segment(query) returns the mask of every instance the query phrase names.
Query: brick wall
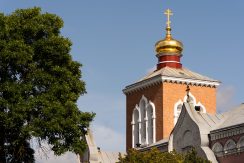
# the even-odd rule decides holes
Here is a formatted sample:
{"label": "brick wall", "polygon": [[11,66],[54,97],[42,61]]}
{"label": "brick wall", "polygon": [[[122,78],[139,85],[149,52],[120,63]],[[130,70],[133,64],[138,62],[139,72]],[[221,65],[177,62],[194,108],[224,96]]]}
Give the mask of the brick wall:
{"label": "brick wall", "polygon": [[163,113],[162,108],[162,84],[158,84],[136,92],[133,92],[133,93],[126,96],[126,149],[128,149],[132,147],[132,125],[131,127],[132,117],[133,111],[137,103],[138,105],[142,97],[143,94],[146,98],[154,103],[156,109],[156,141],[162,139],[163,131],[163,122],[162,118],[157,118],[158,117],[162,117]]}
{"label": "brick wall", "polygon": [[[180,99],[183,101],[185,96],[186,96],[186,88],[187,88],[186,84],[168,83],[164,82],[166,83],[163,83],[163,120],[164,127],[162,128],[164,129],[163,134],[163,138],[168,138],[174,126],[174,106],[176,102]],[[215,114],[216,110],[216,89],[214,88],[198,86],[190,86],[190,91],[192,95],[196,98],[196,103],[201,102],[205,107],[207,112],[211,114]]]}
{"label": "brick wall", "polygon": [[[174,105],[179,99],[183,100],[186,95],[186,84],[181,84],[164,82],[160,84],[145,88],[142,90],[128,94],[127,93],[126,100],[126,149],[132,148],[132,128],[131,124],[133,111],[135,107],[140,101],[143,95],[149,100],[153,102],[155,106],[156,110],[156,142],[164,138],[168,138],[174,126]],[[205,107],[208,113],[215,114],[216,110],[216,88],[205,87],[199,86],[190,86],[190,91],[192,95],[196,98],[196,103],[201,102]]]}

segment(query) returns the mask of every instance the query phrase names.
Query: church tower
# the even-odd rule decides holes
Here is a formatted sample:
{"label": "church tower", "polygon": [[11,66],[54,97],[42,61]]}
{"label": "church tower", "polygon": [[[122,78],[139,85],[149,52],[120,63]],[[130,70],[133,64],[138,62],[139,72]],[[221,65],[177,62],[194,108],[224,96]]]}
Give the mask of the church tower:
{"label": "church tower", "polygon": [[170,17],[173,13],[168,8],[165,12],[167,19],[166,34],[165,38],[159,41],[155,45],[156,57],[158,58],[157,69],[138,81],[125,87],[123,91],[126,96],[126,149],[132,148],[143,147],[153,144],[163,139],[167,139],[169,136],[176,122],[181,111],[182,105],[186,100],[186,88],[190,87],[189,95],[194,104],[198,108],[200,112],[207,112],[214,115],[216,111],[216,88],[220,82],[192,71],[182,66],[180,59],[182,58],[183,44],[179,41],[173,39],[171,32],[171,25]]}

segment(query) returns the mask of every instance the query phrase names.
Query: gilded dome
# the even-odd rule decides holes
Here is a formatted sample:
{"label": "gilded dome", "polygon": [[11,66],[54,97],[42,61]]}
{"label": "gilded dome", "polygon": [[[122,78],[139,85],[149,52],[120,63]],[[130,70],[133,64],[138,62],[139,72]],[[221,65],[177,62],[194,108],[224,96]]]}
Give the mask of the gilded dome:
{"label": "gilded dome", "polygon": [[170,23],[171,25],[170,16],[173,15],[172,11],[169,9],[167,9],[164,14],[166,14],[168,19],[166,25],[167,23],[166,31],[166,35],[165,39],[158,41],[155,45],[155,50],[158,56],[159,55],[176,55],[180,56],[182,55],[181,53],[183,50],[183,44],[179,41],[172,38],[171,34],[171,30]]}
{"label": "gilded dome", "polygon": [[155,50],[157,54],[167,53],[172,54],[177,54],[181,55],[181,53],[183,49],[183,44],[179,41],[176,40],[171,37],[167,37],[166,35],[166,38],[157,42],[155,45]]}

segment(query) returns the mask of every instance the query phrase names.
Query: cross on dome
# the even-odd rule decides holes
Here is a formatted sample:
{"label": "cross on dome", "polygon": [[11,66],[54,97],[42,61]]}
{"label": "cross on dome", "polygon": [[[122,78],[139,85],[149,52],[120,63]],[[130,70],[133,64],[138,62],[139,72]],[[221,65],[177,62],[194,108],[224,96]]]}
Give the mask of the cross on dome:
{"label": "cross on dome", "polygon": [[167,9],[164,13],[167,17],[167,22],[166,23],[168,28],[170,28],[170,22],[171,24],[170,17],[171,15],[172,17],[173,13],[170,9]]}

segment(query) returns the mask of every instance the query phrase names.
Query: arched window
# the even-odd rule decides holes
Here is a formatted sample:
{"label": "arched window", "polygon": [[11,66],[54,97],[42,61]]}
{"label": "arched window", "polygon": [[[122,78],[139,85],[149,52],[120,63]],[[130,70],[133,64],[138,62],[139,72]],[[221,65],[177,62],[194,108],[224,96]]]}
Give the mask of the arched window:
{"label": "arched window", "polygon": [[223,156],[223,146],[218,142],[214,144],[212,148],[212,150],[217,157]]}
{"label": "arched window", "polygon": [[141,121],[140,119],[141,123],[141,131],[140,129],[141,137],[141,144],[144,145],[148,142],[146,142],[147,137],[146,132],[147,134],[146,127],[147,129],[146,124],[147,119],[146,112],[147,99],[143,96],[141,100],[140,99],[139,109],[140,107],[141,117]]}
{"label": "arched window", "polygon": [[174,109],[174,126],[177,122],[182,109],[183,103],[180,99],[176,104],[175,102]]}
{"label": "arched window", "polygon": [[133,147],[136,147],[138,143],[139,145],[140,143],[140,133],[139,135],[140,123],[139,112],[138,108],[135,108],[133,112],[133,116],[132,127],[132,135],[133,143]]}
{"label": "arched window", "polygon": [[238,151],[239,150],[244,150],[244,136],[242,136],[239,140],[237,144]]}
{"label": "arched window", "polygon": [[[183,104],[183,101],[185,102],[187,102],[187,94],[184,98],[184,100],[182,101],[180,98],[175,104],[174,107],[174,125],[176,124],[180,115],[182,108]],[[205,113],[206,113],[206,109],[205,109],[204,105],[201,104],[201,102],[198,102],[196,105],[196,99],[189,91],[189,96],[191,103],[195,106],[200,106],[200,112]]]}
{"label": "arched window", "polygon": [[137,104],[133,112],[132,123],[132,147],[135,148],[139,144],[143,146],[155,143],[156,139],[156,122],[155,120],[156,116],[155,112],[155,108],[154,104],[150,101],[148,103],[148,100],[143,95],[139,103],[139,107]]}
{"label": "arched window", "polygon": [[153,122],[154,120],[153,109],[151,105],[149,105],[147,109],[148,123],[148,131],[147,129],[148,133],[148,144],[152,144],[154,141],[154,136],[153,131],[154,133],[154,127]]}
{"label": "arched window", "polygon": [[234,140],[230,139],[225,143],[224,149],[225,153],[232,153],[235,149],[236,151],[236,142],[235,144]]}

